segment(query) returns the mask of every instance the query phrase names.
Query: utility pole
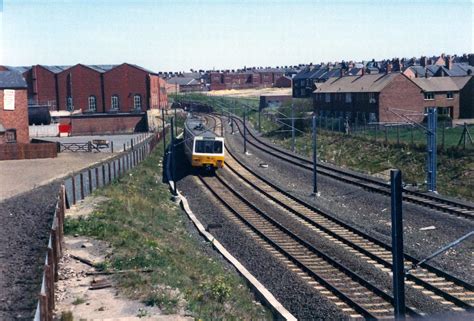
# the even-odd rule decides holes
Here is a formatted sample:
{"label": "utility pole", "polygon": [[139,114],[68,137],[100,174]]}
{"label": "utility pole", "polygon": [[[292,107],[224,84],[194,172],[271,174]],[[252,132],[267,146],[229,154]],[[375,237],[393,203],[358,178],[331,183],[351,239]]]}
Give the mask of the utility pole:
{"label": "utility pole", "polygon": [[428,119],[427,142],[427,180],[428,190],[432,192],[436,192],[437,188],[437,125],[437,111],[436,107],[428,108]]}
{"label": "utility pole", "polygon": [[294,105],[292,102],[291,107],[291,124],[292,142],[292,151],[294,154],[295,150],[295,124],[294,109]]}
{"label": "utility pole", "polygon": [[313,162],[313,195],[317,195],[318,192],[317,187],[317,136],[316,117],[314,114],[312,117],[312,136]]}
{"label": "utility pole", "polygon": [[405,319],[405,304],[404,281],[405,273],[404,268],[403,243],[402,198],[402,175],[400,170],[391,170],[391,209],[392,231],[392,246],[393,286],[394,308],[394,316],[395,320],[401,320]]}
{"label": "utility pole", "polygon": [[161,111],[162,121],[162,130],[163,148],[163,153],[167,152],[166,151],[166,138],[165,121],[164,110],[162,107]]}
{"label": "utility pole", "polygon": [[258,130],[260,134],[261,132],[261,111],[263,107],[259,105],[258,120]]}
{"label": "utility pole", "polygon": [[175,126],[174,119],[172,116],[171,121],[171,136],[172,134],[171,141],[171,152],[172,178],[174,183],[173,186],[173,195],[176,196],[177,194],[177,189],[176,170],[176,164],[175,145],[175,138],[173,129]]}
{"label": "utility pole", "polygon": [[244,148],[244,152],[246,155],[247,151],[247,145],[246,130],[247,132],[246,125],[246,107],[244,107],[243,120],[243,127]]}

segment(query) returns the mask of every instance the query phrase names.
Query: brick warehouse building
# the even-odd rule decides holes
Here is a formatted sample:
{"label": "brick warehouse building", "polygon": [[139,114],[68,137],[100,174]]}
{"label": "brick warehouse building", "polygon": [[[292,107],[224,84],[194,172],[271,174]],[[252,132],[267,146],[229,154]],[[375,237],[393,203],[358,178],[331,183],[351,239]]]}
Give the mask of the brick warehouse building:
{"label": "brick warehouse building", "polygon": [[421,122],[426,107],[438,107],[441,114],[448,114],[451,118],[456,119],[461,115],[467,114],[474,108],[472,99],[468,97],[472,90],[473,82],[471,76],[465,77],[437,77],[420,79],[420,78],[411,79],[400,73],[371,74],[370,75],[334,77],[323,83],[314,92],[314,110],[322,115],[328,115],[338,117],[348,117],[353,121],[357,119],[369,122],[405,122],[407,118],[413,121]]}
{"label": "brick warehouse building", "polygon": [[27,96],[27,85],[21,74],[11,71],[0,71],[0,144],[11,143],[29,143],[28,113]]}
{"label": "brick warehouse building", "polygon": [[155,109],[166,108],[168,103],[166,89],[166,82],[156,74],[138,66],[125,63],[111,69],[103,74],[104,87],[105,107],[104,112],[122,112],[145,111],[149,109]]}
{"label": "brick warehouse building", "polygon": [[86,113],[133,112],[145,111],[150,109],[167,108],[168,103],[165,82],[155,73],[133,64],[124,63],[120,65],[87,65],[79,64],[72,66],[50,66],[36,65],[29,68],[23,73],[28,85],[28,96],[30,104],[50,105],[52,110],[81,110]]}

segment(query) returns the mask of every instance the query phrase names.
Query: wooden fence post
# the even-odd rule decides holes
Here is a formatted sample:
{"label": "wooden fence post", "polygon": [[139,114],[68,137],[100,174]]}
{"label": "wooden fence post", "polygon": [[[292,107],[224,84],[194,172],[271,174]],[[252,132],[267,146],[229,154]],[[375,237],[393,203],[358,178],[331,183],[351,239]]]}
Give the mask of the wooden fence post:
{"label": "wooden fence post", "polygon": [[89,167],[88,172],[88,176],[89,190],[89,194],[92,194],[93,190],[92,177],[91,169]]}
{"label": "wooden fence post", "polygon": [[106,184],[106,179],[105,170],[105,166],[106,165],[102,164],[102,176],[103,186],[102,184],[103,188]]}
{"label": "wooden fence post", "polygon": [[72,177],[72,204],[74,205],[76,202],[76,193],[75,174],[73,174]]}
{"label": "wooden fence post", "polygon": [[84,194],[84,182],[83,173],[81,172],[79,177],[80,179],[80,193],[81,199],[84,199],[85,195]]}

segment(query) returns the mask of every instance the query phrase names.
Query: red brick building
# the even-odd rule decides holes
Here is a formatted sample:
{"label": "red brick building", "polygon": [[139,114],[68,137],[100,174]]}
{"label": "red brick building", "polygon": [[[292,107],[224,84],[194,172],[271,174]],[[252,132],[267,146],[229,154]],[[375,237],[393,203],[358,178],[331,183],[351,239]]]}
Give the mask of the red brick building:
{"label": "red brick building", "polygon": [[239,89],[257,88],[266,87],[273,87],[277,79],[285,74],[286,71],[275,68],[269,68],[265,69],[251,69],[234,72],[235,71],[210,72],[210,90]]}
{"label": "red brick building", "polygon": [[[57,106],[59,110],[66,110],[70,111],[75,110],[82,110],[82,112],[105,112],[103,98],[103,81],[102,74],[105,70],[92,67],[80,64],[78,64],[57,74],[57,84],[58,104]],[[44,91],[42,84],[39,84]]]}
{"label": "red brick building", "polygon": [[[352,122],[356,119],[371,122],[405,122],[409,120],[418,122],[423,120],[426,107],[437,107],[440,114],[447,114],[453,119],[459,119],[461,110],[468,116],[468,110],[474,109],[473,100],[469,98],[473,85],[470,77],[453,77],[409,78],[405,75],[400,73],[386,73],[357,76],[334,77],[321,84],[314,92],[314,110],[320,114],[335,117],[348,117]],[[461,108],[460,101],[464,101]]]}
{"label": "red brick building", "polygon": [[136,65],[124,63],[120,65],[87,65],[79,64],[72,66],[50,66],[36,65],[29,68],[23,73],[28,85],[28,95],[30,104],[37,105],[49,105],[51,110],[80,110],[85,113],[91,113],[144,112],[150,109],[167,108],[168,102],[166,88],[166,82],[155,73]]}
{"label": "red brick building", "polygon": [[132,64],[125,63],[111,69],[103,74],[105,102],[105,112],[130,112],[145,111],[149,109],[154,109],[167,108],[168,102],[166,88],[166,82],[156,74],[143,68]]}
{"label": "red brick building", "polygon": [[11,143],[29,143],[28,111],[27,94],[27,84],[20,73],[9,71],[0,71],[0,144]]}
{"label": "red brick building", "polygon": [[291,88],[292,86],[292,78],[287,76],[279,76],[275,81],[274,87],[281,88]]}

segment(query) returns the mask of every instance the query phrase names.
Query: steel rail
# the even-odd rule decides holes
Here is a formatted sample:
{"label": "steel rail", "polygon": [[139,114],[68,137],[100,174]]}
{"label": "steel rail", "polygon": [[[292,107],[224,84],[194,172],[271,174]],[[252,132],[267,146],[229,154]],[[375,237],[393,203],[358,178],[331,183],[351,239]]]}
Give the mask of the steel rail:
{"label": "steel rail", "polygon": [[[386,260],[367,250],[319,223],[299,212],[294,208],[280,200],[248,179],[240,172],[227,163],[227,168],[250,185],[256,190],[287,210],[303,220],[321,230],[325,233],[331,236],[388,268],[392,268],[392,264]],[[412,281],[418,284],[460,307],[470,310],[474,308],[471,305],[425,281],[411,274],[406,274],[407,279]],[[381,245],[369,240],[367,235],[357,230],[349,229],[331,218],[335,216],[322,211],[310,208],[309,204],[301,201],[295,201],[298,205],[303,206],[316,214],[321,216],[355,234],[363,239],[367,242],[380,246],[385,250],[391,252],[391,247],[387,245],[383,247]],[[260,176],[236,159],[232,152],[227,147],[227,152],[235,161],[252,175],[266,183]],[[457,286],[461,286],[467,290],[472,292],[472,286],[456,279],[456,281],[445,278]],[[293,199],[287,192],[277,188],[272,184],[266,184],[284,196]],[[435,274],[441,277],[441,275],[426,265],[422,265],[426,270]],[[408,261],[413,261],[408,258]],[[456,284],[458,282],[463,284]]]}
{"label": "steel rail", "polygon": [[[312,211],[321,215],[325,218],[362,237],[383,248],[388,251],[391,251],[391,246],[376,238],[336,218],[336,215],[320,208],[301,199],[284,190],[264,177],[256,173],[250,168],[237,158],[234,155],[227,147],[226,149],[228,152],[237,162],[241,166],[262,181],[287,197]],[[459,286],[463,287],[470,291],[474,291],[474,286],[439,269],[427,263],[422,263],[420,266],[427,269],[429,271],[443,277]],[[420,260],[408,254],[404,254],[406,259],[418,264]]]}
{"label": "steel rail", "polygon": [[[474,205],[456,202],[433,195],[429,195],[419,192],[412,191],[404,189],[404,193],[409,195],[404,195],[404,200],[420,205],[438,210],[447,213],[474,220]],[[390,195],[390,186],[389,184],[361,174],[350,172],[335,168],[319,162],[318,165],[318,172],[322,174],[338,180],[386,195]],[[248,143],[268,154],[279,158],[287,162],[307,170],[313,170],[312,161],[276,147],[257,138],[247,126],[247,131],[251,137],[261,145],[265,146],[273,151],[263,149],[251,140],[247,139]],[[232,118],[237,120],[236,124],[240,134],[242,135],[242,131],[240,125],[243,121],[233,115]],[[441,204],[432,203],[428,201],[440,202]]]}
{"label": "steel rail", "polygon": [[[356,282],[362,285],[379,297],[393,305],[393,297],[388,294],[340,263],[331,258],[302,239],[265,213],[232,188],[218,176],[216,176],[217,180],[241,202],[251,209],[271,224],[310,251]],[[213,189],[206,181],[203,177],[199,177],[201,181],[222,204],[233,213],[254,232],[265,240],[291,261],[326,287],[330,289],[334,294],[356,311],[360,313],[368,319],[378,319],[373,314],[355,302],[329,282],[322,278],[313,271],[297,258],[293,256],[262,232],[244,217],[232,206],[225,201],[220,194],[222,190],[218,192]],[[421,316],[411,308],[407,307],[407,312],[413,316]]]}

